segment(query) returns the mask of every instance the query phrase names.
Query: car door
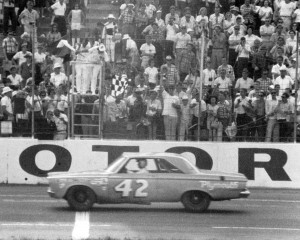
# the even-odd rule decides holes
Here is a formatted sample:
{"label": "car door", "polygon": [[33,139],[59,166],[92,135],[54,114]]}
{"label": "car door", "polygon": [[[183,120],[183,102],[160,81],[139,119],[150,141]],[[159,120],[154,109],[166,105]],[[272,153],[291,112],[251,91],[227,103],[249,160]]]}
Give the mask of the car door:
{"label": "car door", "polygon": [[183,191],[182,186],[183,186],[183,182],[186,181],[186,176],[181,170],[170,163],[165,159],[161,158],[156,160],[158,169],[158,173],[156,178],[157,180],[157,185],[156,183],[157,189],[157,193],[156,198],[157,196],[157,201],[164,202],[169,202],[180,201],[181,196]]}
{"label": "car door", "polygon": [[[155,172],[157,171],[157,167],[154,159],[148,158],[129,158],[119,172],[110,176],[108,186],[108,190],[109,198],[111,202],[122,203],[149,203],[155,199],[156,195],[156,185]],[[147,161],[147,165],[144,172],[137,173],[139,172],[138,162],[142,160]]]}

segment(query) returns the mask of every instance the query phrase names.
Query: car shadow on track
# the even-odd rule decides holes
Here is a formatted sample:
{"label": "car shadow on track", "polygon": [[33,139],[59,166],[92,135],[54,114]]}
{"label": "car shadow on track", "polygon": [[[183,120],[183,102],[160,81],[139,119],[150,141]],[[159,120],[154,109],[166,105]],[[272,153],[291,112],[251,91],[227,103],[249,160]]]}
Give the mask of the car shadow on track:
{"label": "car shadow on track", "polygon": [[[240,214],[238,215],[248,214],[248,211],[243,210],[223,209],[208,209],[207,211],[200,213],[196,213],[188,212],[183,208],[161,208],[137,207],[122,207],[118,206],[114,207],[107,206],[109,207],[101,206],[95,206],[97,207],[93,207],[90,211],[92,213],[121,213],[128,212],[126,213],[132,212],[130,213],[139,212],[160,213],[176,213],[197,214],[204,214],[225,215],[235,215]],[[77,212],[68,207],[51,207],[52,212],[53,211],[62,212]]]}

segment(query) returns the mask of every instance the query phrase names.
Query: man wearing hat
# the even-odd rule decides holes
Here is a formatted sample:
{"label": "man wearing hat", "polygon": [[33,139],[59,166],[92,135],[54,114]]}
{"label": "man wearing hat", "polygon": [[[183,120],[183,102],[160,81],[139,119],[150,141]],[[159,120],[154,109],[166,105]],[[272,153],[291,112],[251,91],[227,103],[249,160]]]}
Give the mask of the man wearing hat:
{"label": "man wearing hat", "polygon": [[10,75],[7,76],[7,78],[10,82],[10,85],[16,86],[17,87],[18,85],[19,87],[22,81],[22,79],[21,74],[20,76],[17,72],[17,68],[16,66],[12,66],[10,69]]}
{"label": "man wearing hat", "polygon": [[115,43],[113,39],[115,32],[115,31],[117,27],[115,22],[115,18],[113,14],[109,14],[108,19],[108,23],[107,21],[104,25],[102,36],[102,40],[103,38],[106,47],[106,51],[109,57],[111,63],[115,61]]}
{"label": "man wearing hat", "polygon": [[12,93],[12,89],[8,87],[4,87],[2,91],[2,94],[3,96],[1,100],[1,105],[3,116],[4,116],[4,120],[8,121],[12,121],[14,116],[13,114],[12,101],[11,103]]}
{"label": "man wearing hat", "polygon": [[227,39],[226,35],[222,32],[221,33],[222,27],[219,25],[215,25],[214,30],[212,41],[212,46],[213,44],[212,51],[211,59],[212,63],[212,68],[216,70],[222,63],[222,59],[226,54]]}
{"label": "man wearing hat", "polygon": [[54,71],[55,72],[51,73],[50,81],[57,89],[61,84],[65,84],[67,82],[67,78],[65,74],[61,72],[61,67],[63,66],[59,63],[55,63],[53,69],[54,67]]}
{"label": "man wearing hat", "polygon": [[288,88],[292,89],[292,87],[294,83],[290,76],[287,76],[287,67],[283,64],[280,68],[280,76],[278,76],[275,80],[274,84],[276,85],[277,83],[280,87],[279,94],[280,95],[284,93],[286,88]]}
{"label": "man wearing hat", "polygon": [[127,7],[121,14],[118,20],[122,22],[122,28],[121,30],[122,34],[129,34],[130,36],[134,36],[135,30],[134,21],[135,17],[135,13],[133,9],[134,8],[134,4],[130,3],[127,6]]}
{"label": "man wearing hat", "polygon": [[165,28],[166,26],[165,22],[164,21],[161,17],[162,13],[162,10],[157,10],[156,12],[155,23],[157,23],[158,27],[161,28]]}
{"label": "man wearing hat", "polygon": [[236,62],[237,58],[238,55],[236,51],[235,51],[237,46],[240,44],[240,39],[245,35],[241,33],[240,32],[240,27],[239,25],[235,25],[234,28],[234,33],[230,35],[228,40],[229,42],[229,59],[228,61],[231,66],[234,66]]}

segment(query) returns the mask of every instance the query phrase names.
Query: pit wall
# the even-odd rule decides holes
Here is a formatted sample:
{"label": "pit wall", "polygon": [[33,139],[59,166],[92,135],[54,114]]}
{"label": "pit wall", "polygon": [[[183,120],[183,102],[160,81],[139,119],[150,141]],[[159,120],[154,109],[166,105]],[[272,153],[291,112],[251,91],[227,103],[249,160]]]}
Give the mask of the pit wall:
{"label": "pit wall", "polygon": [[13,184],[43,184],[47,183],[46,177],[48,172],[57,171],[67,171],[71,172],[91,170],[102,170],[117,157],[122,153],[139,152],[170,152],[182,154],[201,169],[208,169],[229,172],[239,172],[245,174],[249,180],[248,186],[253,187],[282,188],[300,188],[300,144],[276,144],[254,143],[222,143],[200,142],[176,142],[154,141],[117,141],[95,140],[42,141],[31,139],[7,139],[0,139],[0,183]]}

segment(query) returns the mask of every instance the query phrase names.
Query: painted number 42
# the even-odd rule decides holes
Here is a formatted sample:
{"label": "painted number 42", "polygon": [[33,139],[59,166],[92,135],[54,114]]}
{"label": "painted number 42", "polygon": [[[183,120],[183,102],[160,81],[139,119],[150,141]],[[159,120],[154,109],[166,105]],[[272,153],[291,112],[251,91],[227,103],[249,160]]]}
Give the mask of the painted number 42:
{"label": "painted number 42", "polygon": [[[128,179],[126,180],[125,180],[119,184],[114,188],[116,192],[120,192],[122,193],[122,197],[128,197],[130,193],[131,192],[133,191],[132,186],[132,181],[134,180]],[[136,180],[136,183],[141,186],[139,186],[134,193],[134,197],[146,197],[148,196],[148,192],[145,192],[149,184],[148,183],[146,180],[140,179],[141,180]]]}

